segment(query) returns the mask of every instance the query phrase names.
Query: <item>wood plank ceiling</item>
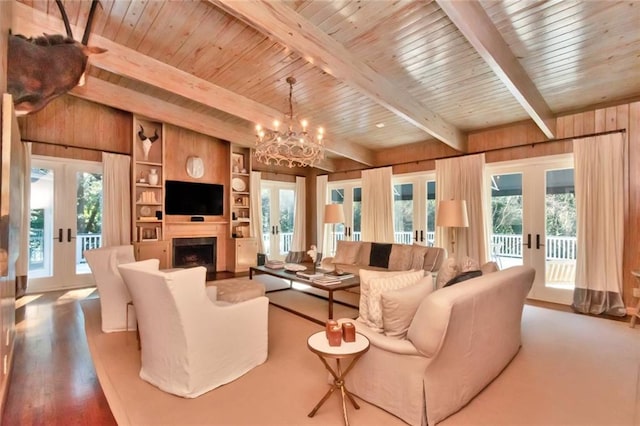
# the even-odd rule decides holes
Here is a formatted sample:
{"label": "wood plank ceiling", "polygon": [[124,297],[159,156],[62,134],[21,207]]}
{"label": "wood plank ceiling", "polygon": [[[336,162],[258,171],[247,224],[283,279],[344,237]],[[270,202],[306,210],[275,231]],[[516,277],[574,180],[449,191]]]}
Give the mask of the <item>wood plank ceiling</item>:
{"label": "wood plank ceiling", "polygon": [[[327,130],[328,159],[321,167],[332,171],[332,159],[344,157],[372,166],[381,166],[374,154],[377,150],[418,143],[447,145],[464,152],[467,132],[523,120],[534,120],[548,137],[554,137],[553,116],[610,101],[631,99],[640,96],[640,1],[505,1],[483,0],[478,2],[422,1],[380,1],[249,0],[173,1],[101,0],[89,44],[107,48],[109,52],[91,57],[88,84],[71,92],[78,96],[126,110],[151,116],[243,145],[253,144],[255,122],[267,124],[284,113],[288,91],[287,76],[294,76],[298,82],[294,87],[295,112]],[[46,32],[64,32],[54,0],[19,0],[14,6],[13,32],[30,36]],[[90,3],[64,0],[77,40],[82,36]]]}

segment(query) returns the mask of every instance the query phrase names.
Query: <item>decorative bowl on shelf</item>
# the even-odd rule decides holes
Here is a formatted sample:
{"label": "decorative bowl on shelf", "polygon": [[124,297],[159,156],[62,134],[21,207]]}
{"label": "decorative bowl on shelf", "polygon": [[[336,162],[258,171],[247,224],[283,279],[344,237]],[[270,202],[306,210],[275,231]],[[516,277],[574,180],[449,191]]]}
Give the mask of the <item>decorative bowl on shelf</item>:
{"label": "decorative bowl on shelf", "polygon": [[231,184],[233,190],[240,192],[245,191],[246,187],[245,183],[242,179],[238,178],[233,178]]}

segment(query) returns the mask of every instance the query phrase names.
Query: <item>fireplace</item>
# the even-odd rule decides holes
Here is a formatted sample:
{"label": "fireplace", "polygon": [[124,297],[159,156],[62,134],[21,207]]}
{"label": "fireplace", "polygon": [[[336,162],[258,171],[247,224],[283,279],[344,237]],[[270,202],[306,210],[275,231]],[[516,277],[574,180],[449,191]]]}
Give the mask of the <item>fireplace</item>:
{"label": "fireplace", "polygon": [[202,238],[175,238],[172,240],[173,244],[173,256],[172,263],[174,268],[184,268],[198,266],[204,266],[207,270],[207,280],[214,278],[216,271],[216,237],[204,237]]}

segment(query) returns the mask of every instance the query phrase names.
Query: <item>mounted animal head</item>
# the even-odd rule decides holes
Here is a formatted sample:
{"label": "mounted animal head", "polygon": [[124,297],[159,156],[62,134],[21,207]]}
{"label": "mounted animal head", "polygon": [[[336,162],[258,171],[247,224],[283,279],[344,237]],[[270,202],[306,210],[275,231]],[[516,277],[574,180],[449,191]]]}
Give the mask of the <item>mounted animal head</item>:
{"label": "mounted animal head", "polygon": [[140,130],[138,131],[138,135],[141,141],[143,141],[147,139],[152,143],[156,141],[159,137],[157,129],[154,130],[154,136],[149,137],[145,135],[143,126],[139,124]]}
{"label": "mounted animal head", "polygon": [[83,76],[86,68],[88,55],[107,51],[97,47],[87,47],[87,43],[95,10],[99,0],[93,0],[91,6],[83,38],[81,43],[74,41],[68,18],[61,0],[56,0],[64,22],[67,36],[59,35],[46,35],[30,39],[20,35],[10,35],[9,40],[7,64],[7,84],[8,92],[12,94],[17,115],[21,116],[38,111],[48,104],[51,100],[67,92],[77,85]]}

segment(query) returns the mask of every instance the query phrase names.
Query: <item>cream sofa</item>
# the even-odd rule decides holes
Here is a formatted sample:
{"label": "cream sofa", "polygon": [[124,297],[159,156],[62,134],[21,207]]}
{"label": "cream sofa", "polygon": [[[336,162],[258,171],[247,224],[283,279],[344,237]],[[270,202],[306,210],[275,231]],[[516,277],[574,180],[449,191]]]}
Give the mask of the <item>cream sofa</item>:
{"label": "cream sofa", "polygon": [[422,269],[431,273],[437,272],[446,257],[446,250],[439,247],[428,247],[419,245],[399,244],[384,244],[368,242],[338,240],[335,256],[323,258],[321,268],[331,270],[335,269],[351,273],[358,274],[359,269],[399,271],[414,269]]}
{"label": "cream sofa", "polygon": [[397,416],[411,425],[433,425],[459,410],[501,373],[518,351],[521,344],[521,321],[524,302],[533,282],[535,271],[530,267],[518,266],[475,278],[432,292],[422,300],[412,320],[405,339],[392,338],[372,330],[359,319],[355,321],[357,331],[368,337],[371,343],[370,350],[365,353],[346,378],[347,388],[357,396]]}

